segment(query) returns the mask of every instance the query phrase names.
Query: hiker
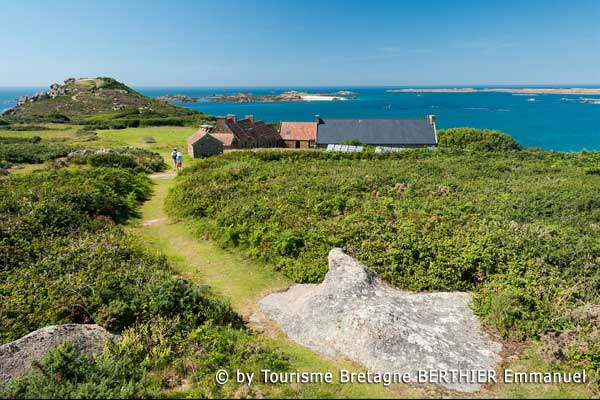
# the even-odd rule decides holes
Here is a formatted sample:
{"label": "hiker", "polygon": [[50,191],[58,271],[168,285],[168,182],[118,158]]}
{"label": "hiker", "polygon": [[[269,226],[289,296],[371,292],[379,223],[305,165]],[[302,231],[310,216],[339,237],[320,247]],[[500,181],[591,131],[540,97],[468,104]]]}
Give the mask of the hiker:
{"label": "hiker", "polygon": [[177,148],[174,148],[171,154],[171,157],[173,161],[173,169],[176,170],[177,168],[177,158],[178,154],[180,154],[177,150]]}
{"label": "hiker", "polygon": [[181,152],[177,152],[176,157],[176,162],[177,170],[182,170],[183,156]]}

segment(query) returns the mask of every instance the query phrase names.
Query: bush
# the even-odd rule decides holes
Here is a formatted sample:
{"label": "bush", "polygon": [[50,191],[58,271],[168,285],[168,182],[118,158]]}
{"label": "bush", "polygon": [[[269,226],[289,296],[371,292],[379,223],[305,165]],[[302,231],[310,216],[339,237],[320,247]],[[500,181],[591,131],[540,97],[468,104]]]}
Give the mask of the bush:
{"label": "bush", "polygon": [[149,173],[161,171],[167,167],[160,154],[141,149],[131,148],[117,148],[114,152],[104,153],[88,154],[77,156],[71,158],[72,162],[79,165],[88,164],[94,167],[106,167],[131,169],[137,172],[144,173]]}
{"label": "bush", "polygon": [[340,144],[346,145],[357,146],[361,146],[364,144],[357,139],[348,139],[344,141]]}
{"label": "bush", "polygon": [[29,138],[0,137],[0,161],[15,163],[42,163],[46,161],[60,157],[66,156],[73,148],[67,145],[54,143],[50,143],[37,136]]}
{"label": "bush", "polygon": [[125,155],[114,153],[99,153],[95,154],[92,154],[80,156],[88,164],[94,167],[104,167],[121,168],[125,168],[134,169],[138,167],[137,163],[132,157]]}
{"label": "bush", "polygon": [[154,397],[158,394],[156,386],[152,384],[143,365],[128,363],[121,360],[101,356],[96,359],[90,359],[78,353],[74,345],[66,343],[50,351],[41,362],[34,363],[34,370],[24,377],[13,380],[0,391],[0,397],[5,398],[138,398]]}
{"label": "bush", "polygon": [[84,136],[97,136],[97,132],[93,131],[95,130],[85,129],[77,129],[79,130],[75,131],[75,136],[79,137]]}
{"label": "bush", "polygon": [[441,130],[437,132],[440,147],[448,147],[479,151],[508,151],[521,150],[522,146],[512,137],[502,132],[495,130],[468,128],[452,128],[445,130]]}

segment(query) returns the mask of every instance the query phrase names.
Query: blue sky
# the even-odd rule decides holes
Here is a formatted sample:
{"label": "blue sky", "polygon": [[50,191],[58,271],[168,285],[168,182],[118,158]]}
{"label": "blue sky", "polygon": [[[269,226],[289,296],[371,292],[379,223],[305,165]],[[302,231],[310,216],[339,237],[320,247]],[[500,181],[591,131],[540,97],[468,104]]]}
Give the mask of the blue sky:
{"label": "blue sky", "polygon": [[193,85],[198,86],[375,85],[563,84],[600,84],[600,0],[526,0],[512,1],[422,0],[416,1],[394,0],[323,0],[157,1],[149,0],[59,1],[0,0],[0,86],[45,86],[69,76],[111,76],[133,86]]}

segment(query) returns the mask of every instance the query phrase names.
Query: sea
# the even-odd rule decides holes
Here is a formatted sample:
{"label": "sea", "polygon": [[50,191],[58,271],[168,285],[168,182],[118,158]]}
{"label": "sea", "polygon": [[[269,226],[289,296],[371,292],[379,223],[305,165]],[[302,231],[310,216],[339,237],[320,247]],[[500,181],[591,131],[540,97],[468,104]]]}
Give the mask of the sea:
{"label": "sea", "polygon": [[[323,101],[307,102],[265,102],[243,103],[202,101],[195,103],[175,103],[182,106],[214,115],[236,114],[240,117],[251,114],[257,119],[268,121],[315,121],[315,114],[325,118],[416,118],[432,114],[436,115],[438,129],[465,126],[500,130],[511,135],[524,145],[559,151],[600,150],[600,104],[577,102],[581,97],[600,102],[600,95],[572,95],[556,94],[522,95],[492,92],[456,93],[409,93],[387,92],[400,87],[183,87],[133,87],[143,94],[152,97],[181,94],[193,97],[205,98],[216,95],[243,93],[258,95],[271,95],[293,90],[311,93],[334,93],[340,91],[352,91],[356,98],[352,100],[327,102]],[[19,96],[47,90],[46,88],[22,87],[0,88],[0,110],[15,105]],[[594,87],[577,85],[575,87]]]}

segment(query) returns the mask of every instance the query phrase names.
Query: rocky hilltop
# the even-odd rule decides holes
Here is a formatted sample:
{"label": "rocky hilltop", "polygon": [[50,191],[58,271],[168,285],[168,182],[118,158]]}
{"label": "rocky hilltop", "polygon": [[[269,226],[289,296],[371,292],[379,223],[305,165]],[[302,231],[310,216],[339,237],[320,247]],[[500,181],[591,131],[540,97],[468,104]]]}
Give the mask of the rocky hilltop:
{"label": "rocky hilltop", "polygon": [[71,120],[76,122],[103,114],[108,118],[118,118],[124,115],[136,115],[138,119],[143,118],[159,118],[189,116],[202,114],[195,111],[147,97],[139,93],[122,83],[112,78],[104,77],[97,78],[68,78],[61,84],[52,84],[48,91],[20,97],[16,106],[6,110],[1,114],[6,118],[14,120],[41,120],[45,117],[51,117],[58,122]]}

